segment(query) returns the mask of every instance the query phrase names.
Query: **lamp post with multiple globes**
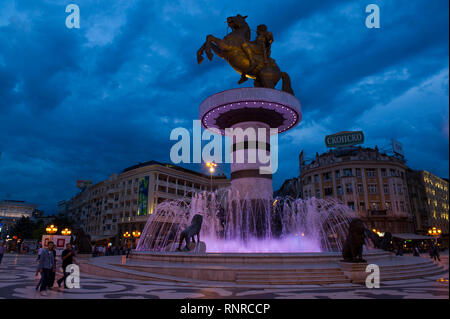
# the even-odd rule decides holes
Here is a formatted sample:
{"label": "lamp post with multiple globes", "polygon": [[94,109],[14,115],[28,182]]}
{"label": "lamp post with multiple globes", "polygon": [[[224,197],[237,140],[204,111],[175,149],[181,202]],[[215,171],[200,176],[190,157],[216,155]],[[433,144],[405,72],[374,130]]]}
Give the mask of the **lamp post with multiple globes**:
{"label": "lamp post with multiple globes", "polygon": [[136,230],[132,232],[132,234],[135,239],[135,245],[137,246],[139,238],[140,238],[141,234],[141,232],[137,230]]}
{"label": "lamp post with multiple globes", "polygon": [[441,229],[436,227],[433,227],[428,230],[428,235],[433,236],[435,240],[436,245],[438,240],[438,239],[442,233],[442,231]]}
{"label": "lamp post with multiple globes", "polygon": [[51,224],[50,226],[46,227],[46,231],[47,233],[53,235],[51,234],[55,234],[58,230],[58,229],[55,225]]}
{"label": "lamp post with multiple globes", "polygon": [[63,236],[67,236],[71,235],[71,230],[68,228],[66,228],[62,230],[61,233]]}

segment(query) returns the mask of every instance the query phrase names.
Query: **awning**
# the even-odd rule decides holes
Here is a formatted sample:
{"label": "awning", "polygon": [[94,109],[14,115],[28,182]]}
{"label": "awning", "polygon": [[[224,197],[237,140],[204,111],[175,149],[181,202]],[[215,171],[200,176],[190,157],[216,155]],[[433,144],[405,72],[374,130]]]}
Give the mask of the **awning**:
{"label": "awning", "polygon": [[404,240],[429,240],[434,239],[428,236],[426,236],[409,233],[400,233],[396,234],[392,234],[392,237],[398,238]]}

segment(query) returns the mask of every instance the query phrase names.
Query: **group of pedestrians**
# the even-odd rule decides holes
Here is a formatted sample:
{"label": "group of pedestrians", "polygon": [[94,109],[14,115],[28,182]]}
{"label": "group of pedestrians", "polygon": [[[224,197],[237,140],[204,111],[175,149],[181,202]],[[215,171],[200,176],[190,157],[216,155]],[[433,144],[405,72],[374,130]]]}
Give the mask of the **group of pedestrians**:
{"label": "group of pedestrians", "polygon": [[438,260],[439,262],[441,261],[440,258],[439,247],[436,245],[434,245],[430,247],[429,251],[430,259],[431,257],[434,261]]}
{"label": "group of pedestrians", "polygon": [[[45,296],[47,295],[46,291],[53,288],[55,282],[56,272],[56,252],[54,244],[52,241],[48,241],[47,248],[40,248],[38,254],[38,265],[36,275],[41,274],[40,280],[35,289],[39,291],[41,295]],[[70,243],[66,245],[66,249],[62,252],[61,257],[62,262],[63,276],[57,280],[58,287],[61,287],[61,285],[64,281],[64,287],[67,288],[66,283],[66,279],[69,274],[66,270],[70,264],[74,263],[74,259],[75,253],[72,248],[72,246]]]}
{"label": "group of pedestrians", "polygon": [[105,247],[104,246],[100,246],[94,245],[92,248],[92,256],[94,257],[103,256],[126,255],[126,258],[128,258],[130,253],[131,253],[132,247],[132,242],[129,240],[127,240],[124,246],[111,246],[109,245]]}

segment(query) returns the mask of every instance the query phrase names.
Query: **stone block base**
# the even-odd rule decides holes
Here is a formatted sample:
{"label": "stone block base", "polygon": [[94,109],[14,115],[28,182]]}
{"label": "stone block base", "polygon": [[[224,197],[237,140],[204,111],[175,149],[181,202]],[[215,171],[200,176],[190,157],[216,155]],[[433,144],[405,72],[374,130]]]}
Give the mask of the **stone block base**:
{"label": "stone block base", "polygon": [[355,263],[349,262],[339,261],[339,266],[346,276],[354,283],[365,283],[368,274],[366,272],[367,262],[359,262]]}

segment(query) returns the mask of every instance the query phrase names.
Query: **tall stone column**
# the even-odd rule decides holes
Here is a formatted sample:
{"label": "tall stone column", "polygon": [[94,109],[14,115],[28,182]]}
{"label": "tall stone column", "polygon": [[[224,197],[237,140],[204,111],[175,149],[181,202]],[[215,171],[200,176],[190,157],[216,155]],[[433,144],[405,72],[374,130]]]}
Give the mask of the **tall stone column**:
{"label": "tall stone column", "polygon": [[229,137],[232,139],[231,154],[231,186],[233,190],[243,197],[250,199],[271,199],[273,196],[272,179],[272,175],[268,166],[270,165],[270,127],[266,123],[253,121],[254,122],[244,122],[235,124],[232,128],[234,133],[245,132],[249,133],[242,136],[235,134]]}
{"label": "tall stone column", "polygon": [[[271,200],[273,196],[272,181],[272,174],[262,174],[261,169],[267,168],[271,162],[264,162],[270,154],[270,139],[271,129],[275,130],[275,134],[284,132],[296,126],[301,120],[301,110],[300,103],[296,97],[288,93],[274,89],[262,88],[239,88],[218,93],[209,97],[202,102],[199,109],[202,126],[216,133],[227,135],[228,130],[232,129],[231,169],[231,185],[232,191],[239,194],[239,198],[253,200],[260,199]],[[250,136],[244,133],[257,133]]]}

